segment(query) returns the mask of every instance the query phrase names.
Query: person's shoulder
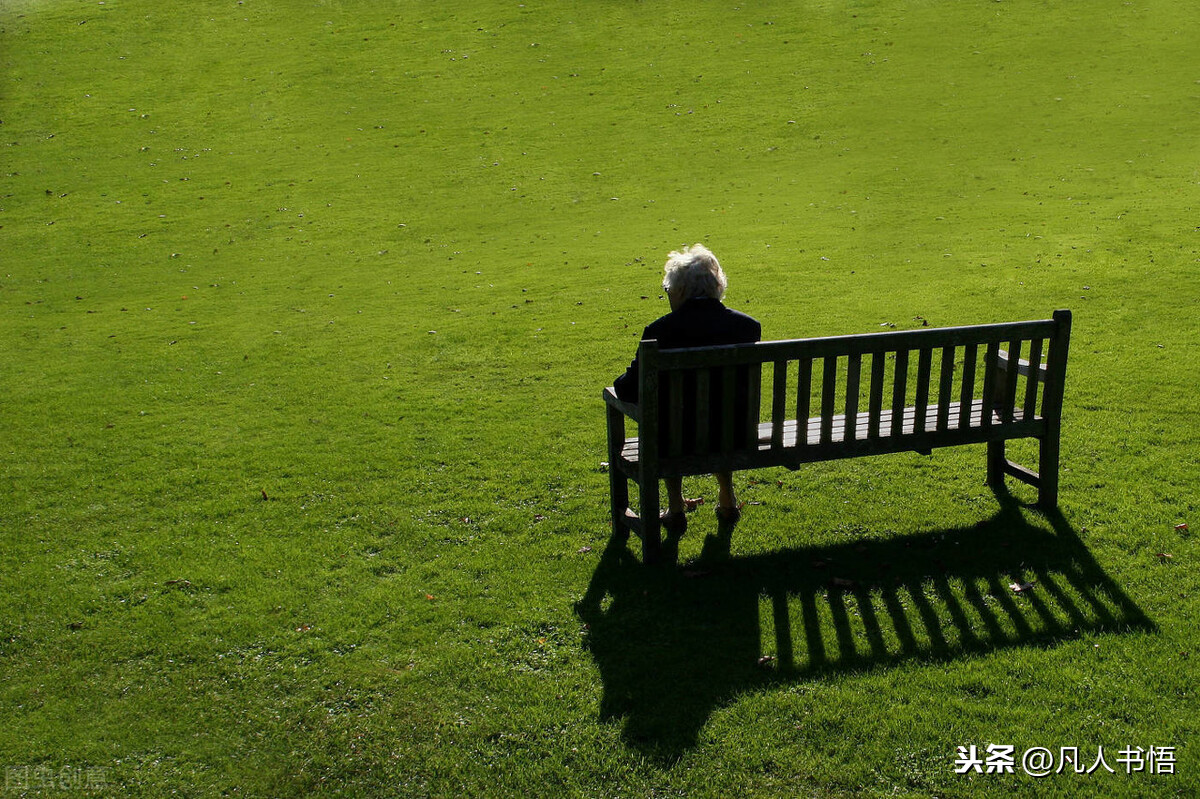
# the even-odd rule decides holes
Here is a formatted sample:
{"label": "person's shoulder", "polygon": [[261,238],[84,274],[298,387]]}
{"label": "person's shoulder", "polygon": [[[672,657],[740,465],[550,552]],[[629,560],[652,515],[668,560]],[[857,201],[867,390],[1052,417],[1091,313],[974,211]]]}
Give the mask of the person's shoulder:
{"label": "person's shoulder", "polygon": [[749,314],[739,310],[724,306],[725,313],[729,315],[732,318],[736,319],[745,324],[751,324],[761,326],[758,320]]}
{"label": "person's shoulder", "polygon": [[659,338],[662,333],[670,331],[676,327],[678,320],[671,312],[660,317],[645,327],[643,337],[645,339]]}
{"label": "person's shoulder", "polygon": [[762,332],[761,322],[744,312],[725,306],[724,310],[727,325],[737,338],[747,341],[756,341],[761,340]]}

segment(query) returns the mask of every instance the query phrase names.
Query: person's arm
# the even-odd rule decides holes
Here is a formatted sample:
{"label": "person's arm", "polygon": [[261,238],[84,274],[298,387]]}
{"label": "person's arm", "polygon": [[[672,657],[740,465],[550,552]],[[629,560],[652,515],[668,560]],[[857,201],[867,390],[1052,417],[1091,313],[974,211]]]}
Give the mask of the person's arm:
{"label": "person's arm", "polygon": [[635,357],[625,372],[614,380],[613,385],[617,397],[623,401],[635,403],[639,400],[639,385],[640,365],[637,353]]}
{"label": "person's arm", "polygon": [[640,375],[640,341],[652,339],[662,340],[664,331],[662,325],[663,320],[659,319],[645,327],[639,341],[638,349],[632,362],[623,375],[614,380],[613,386],[618,398],[626,402],[637,403],[639,399]]}

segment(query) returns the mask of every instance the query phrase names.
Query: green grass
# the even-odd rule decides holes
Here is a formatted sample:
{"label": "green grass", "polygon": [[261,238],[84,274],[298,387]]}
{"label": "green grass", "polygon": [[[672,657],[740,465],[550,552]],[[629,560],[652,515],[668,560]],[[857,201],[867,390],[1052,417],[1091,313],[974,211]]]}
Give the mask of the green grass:
{"label": "green grass", "polygon": [[[92,773],[110,795],[649,796],[1187,796],[1200,790],[1194,679],[1200,608],[1196,537],[1174,526],[1196,519],[1200,172],[1193,144],[1200,133],[1200,25],[1185,3],[1036,3],[536,3],[196,2],[0,0],[0,752],[8,794],[60,794],[45,777]],[[758,316],[768,339],[1044,317],[1061,306],[1076,314],[1065,410],[1061,513],[1043,516],[985,489],[982,449],[966,448],[737,476],[748,513],[730,542],[718,541],[710,513],[695,514],[676,569],[649,573],[609,542],[601,389],[629,363],[642,327],[666,309],[657,286],[667,250],[704,240],[730,272],[729,304]],[[958,745],[1104,748],[1119,775],[954,775]],[[1176,775],[1125,774],[1113,755],[1123,746],[1177,746]],[[1016,578],[1038,580],[1026,597],[1006,589]],[[713,500],[708,480],[685,486]]]}

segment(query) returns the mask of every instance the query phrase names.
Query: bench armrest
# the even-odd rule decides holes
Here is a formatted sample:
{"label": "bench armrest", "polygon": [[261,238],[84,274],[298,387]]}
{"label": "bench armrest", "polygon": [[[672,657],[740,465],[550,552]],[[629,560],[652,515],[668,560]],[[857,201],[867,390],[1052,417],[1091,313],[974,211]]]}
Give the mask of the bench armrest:
{"label": "bench armrest", "polygon": [[613,388],[610,386],[604,389],[603,396],[606,403],[611,407],[619,411],[626,416],[640,423],[641,419],[641,414],[639,405],[621,400],[617,397]]}
{"label": "bench armrest", "polygon": [[[1010,356],[1006,350],[1002,349],[998,351],[997,362],[997,368],[1003,371],[1007,371],[1010,363]],[[1019,359],[1016,370],[1019,375],[1024,376],[1029,376],[1030,372],[1030,362],[1024,359]],[[1046,380],[1047,368],[1045,364],[1039,363],[1036,368],[1036,379],[1043,382]]]}

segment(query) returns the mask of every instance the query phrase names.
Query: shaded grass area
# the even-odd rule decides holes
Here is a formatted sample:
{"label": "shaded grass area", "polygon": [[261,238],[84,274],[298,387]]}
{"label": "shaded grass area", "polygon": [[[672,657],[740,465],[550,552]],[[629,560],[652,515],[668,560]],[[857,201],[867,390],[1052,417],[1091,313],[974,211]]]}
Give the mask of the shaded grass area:
{"label": "shaded grass area", "polygon": [[[9,768],[101,767],[110,794],[609,795],[1080,795],[1186,795],[1195,791],[1195,537],[1174,527],[1194,516],[1197,478],[1197,227],[1195,19],[1165,2],[1051,9],[1039,4],[631,4],[198,3],[181,10],[137,0],[0,4],[0,493],[0,760]],[[600,388],[628,363],[642,327],[666,309],[657,289],[664,252],[697,239],[709,243],[730,270],[730,303],[759,317],[769,338],[1043,317],[1058,306],[1076,312],[1065,415],[1062,513],[1044,518],[984,488],[982,448],[737,476],[747,516],[730,540],[698,514],[674,572],[647,574],[609,542]],[[954,775],[955,746],[998,742],[1029,746],[1179,746],[1176,775]]]}
{"label": "shaded grass area", "polygon": [[[913,536],[876,538],[860,528],[836,531],[841,542],[736,558],[730,555],[733,526],[721,525],[704,539],[700,556],[664,579],[632,564],[625,547],[613,546],[606,553],[578,610],[589,623],[589,643],[606,681],[602,715],[627,716],[626,733],[634,743],[690,748],[710,709],[735,693],[843,672],[859,673],[913,659],[938,662],[1107,631],[1155,631],[1155,625],[1099,567],[1059,513],[1028,521],[1013,498],[1004,495],[1000,513],[968,528],[936,530]],[[671,676],[666,683],[646,680],[647,673]],[[1037,587],[1014,593],[1011,584]],[[979,692],[990,696],[994,689],[981,685]]]}

